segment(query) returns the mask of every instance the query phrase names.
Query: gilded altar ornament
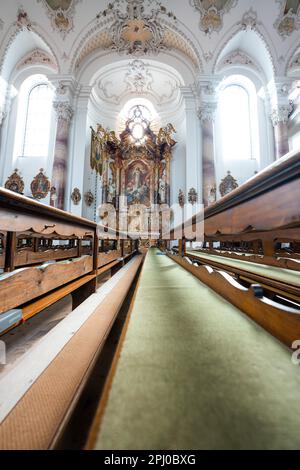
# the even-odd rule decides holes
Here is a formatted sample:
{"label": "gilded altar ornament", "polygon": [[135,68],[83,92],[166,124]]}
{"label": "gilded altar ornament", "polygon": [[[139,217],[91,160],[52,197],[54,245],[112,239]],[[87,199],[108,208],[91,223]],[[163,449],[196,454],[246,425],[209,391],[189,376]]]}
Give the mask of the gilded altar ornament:
{"label": "gilded altar ornament", "polygon": [[103,173],[103,164],[108,157],[110,153],[114,152],[119,145],[119,142],[116,136],[114,131],[109,131],[105,129],[99,124],[96,131],[91,127],[92,134],[91,139],[91,149],[90,162],[91,168],[97,172],[101,177]]}
{"label": "gilded altar ornament", "polygon": [[40,169],[40,172],[36,175],[31,183],[31,191],[34,198],[40,200],[40,199],[44,199],[48,194],[50,190],[51,185],[49,180],[44,173],[44,169]]}
{"label": "gilded altar ornament", "polygon": [[198,194],[195,188],[191,188],[188,194],[188,202],[193,205],[197,203],[198,201]]}
{"label": "gilded altar ornament", "polygon": [[159,131],[158,138],[158,145],[162,145],[165,144],[170,147],[172,147],[177,143],[172,137],[175,132],[176,134],[176,131],[174,127],[170,122],[166,127],[161,128]]}
{"label": "gilded altar ornament", "polygon": [[185,196],[182,190],[180,188],[178,198],[178,202],[180,207],[183,208],[185,204]]}
{"label": "gilded altar ornament", "polygon": [[[172,150],[176,142],[173,137],[175,130],[171,123],[161,129],[158,133],[152,132],[151,125],[148,119],[149,113],[145,113],[145,105],[135,105],[129,111],[123,132],[117,138],[114,132],[108,130],[99,125],[96,130],[92,130],[91,167],[101,175],[102,197],[102,203],[112,204],[118,211],[122,205],[124,200],[128,206],[140,204],[148,208],[155,204],[163,204],[170,205],[170,187]],[[144,232],[145,221],[142,212],[128,218],[133,231]]]}
{"label": "gilded altar ornament", "polygon": [[13,174],[10,176],[8,178],[5,184],[5,188],[14,192],[21,194],[23,194],[24,190],[24,182],[22,177],[20,176],[19,171],[18,169],[15,169]]}
{"label": "gilded altar ornament", "polygon": [[85,202],[88,207],[91,207],[94,201],[94,196],[90,189],[89,191],[88,191],[84,194],[84,198]]}
{"label": "gilded altar ornament", "polygon": [[74,205],[79,205],[80,202],[82,198],[81,195],[80,190],[78,188],[74,188],[72,193],[71,195],[71,199]]}
{"label": "gilded altar ornament", "polygon": [[222,180],[220,185],[219,188],[220,193],[222,197],[228,194],[235,189],[238,188],[238,184],[235,178],[232,176],[230,171],[228,171],[227,174],[227,176]]}

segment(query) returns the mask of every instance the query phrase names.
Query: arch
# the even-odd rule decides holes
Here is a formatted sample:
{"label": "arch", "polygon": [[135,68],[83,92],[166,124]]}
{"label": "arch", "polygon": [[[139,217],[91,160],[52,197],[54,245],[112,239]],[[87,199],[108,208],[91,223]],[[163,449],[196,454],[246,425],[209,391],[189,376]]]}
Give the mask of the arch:
{"label": "arch", "polygon": [[[224,79],[220,87],[219,110],[222,140],[222,156],[223,160],[227,149],[228,150],[226,158],[231,154],[230,159],[253,159],[259,160],[259,134],[258,119],[257,92],[255,84],[252,80],[244,75],[238,75],[232,74]],[[242,158],[241,150],[247,147],[247,154]],[[235,127],[240,126],[240,130],[232,129],[232,126],[235,121]],[[221,113],[229,114],[228,112],[232,114],[230,119]],[[242,140],[242,144],[238,142],[238,138]],[[229,151],[227,147],[232,147]]]}
{"label": "arch", "polygon": [[[81,33],[75,42],[71,52],[71,60],[69,72],[73,74],[81,74],[82,69],[89,63],[90,56],[104,56],[108,53],[113,54],[111,47],[112,43],[109,33],[110,20],[107,19],[100,22],[91,22]],[[203,52],[200,45],[196,46],[190,37],[178,28],[173,26],[172,24],[164,20],[162,23],[165,27],[165,35],[164,44],[166,48],[164,52],[165,57],[169,55],[174,56],[175,50],[181,61],[184,60],[189,68],[195,73],[203,72],[203,66],[199,49]],[[160,51],[159,58],[163,54]]]}
{"label": "arch", "polygon": [[267,83],[267,79],[265,73],[257,63],[255,59],[242,49],[235,49],[222,58],[217,66],[218,73],[225,74],[226,77],[233,74],[241,74],[249,77],[253,81],[260,84]]}
{"label": "arch", "polygon": [[14,155],[18,157],[39,157],[47,160],[49,151],[50,137],[53,112],[52,106],[53,96],[53,90],[45,75],[35,75],[30,76],[24,80],[20,89],[18,104],[16,129],[14,149]]}
{"label": "arch", "polygon": [[[212,69],[212,73],[216,73],[218,67],[225,56],[236,49],[240,49],[254,59],[256,63],[263,72],[267,80],[270,81],[277,73],[274,57],[276,57],[276,52],[271,41],[267,41],[266,38],[267,33],[261,30],[262,26],[258,27],[257,25],[253,26],[247,32],[241,22],[233,26],[224,37],[224,40],[220,42],[220,46],[216,50],[215,57]],[[247,33],[247,41],[243,41],[244,37],[245,39]],[[248,35],[252,35],[251,42]]]}
{"label": "arch", "polygon": [[[0,49],[0,55],[1,59],[0,66],[0,73],[5,80],[9,81],[12,72],[22,58],[31,51],[36,48],[40,49],[50,56],[57,68],[58,73],[60,70],[60,65],[55,52],[51,44],[53,44],[53,40],[45,39],[45,34],[41,33],[37,28],[32,28],[30,31],[14,26],[8,29],[8,31]],[[13,54],[16,49],[17,53]]]}

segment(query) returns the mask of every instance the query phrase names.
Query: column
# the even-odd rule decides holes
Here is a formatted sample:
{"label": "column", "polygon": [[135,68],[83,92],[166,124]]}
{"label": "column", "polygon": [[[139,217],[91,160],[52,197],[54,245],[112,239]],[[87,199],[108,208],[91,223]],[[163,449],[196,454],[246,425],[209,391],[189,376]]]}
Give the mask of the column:
{"label": "column", "polygon": [[221,79],[211,76],[202,76],[197,83],[198,92],[201,102],[198,112],[198,116],[200,120],[202,129],[203,153],[203,202],[205,207],[206,207],[215,202],[217,190],[216,185],[216,173],[215,150],[215,131],[214,126],[217,108],[218,106],[218,89]]}
{"label": "column", "polygon": [[280,159],[283,156],[289,152],[288,127],[288,122],[290,110],[290,105],[283,105],[278,107],[272,111],[271,118],[274,129],[275,147],[276,155],[276,159]]}
{"label": "column", "polygon": [[[197,104],[196,97],[191,88],[187,87],[182,87],[181,92],[184,99],[186,120],[186,192],[188,193],[190,189],[194,188],[198,194],[198,203],[202,204],[202,170],[201,172],[202,164],[201,139],[201,135],[197,113]],[[187,199],[187,193],[186,195],[186,201]]]}
{"label": "column", "polygon": [[203,151],[203,201],[205,208],[216,201],[216,179],[215,156],[214,127],[215,116],[217,107],[217,103],[202,103],[198,115],[201,122],[202,129]]}
{"label": "column", "polygon": [[[95,190],[95,186],[94,181],[92,184],[92,173],[90,167],[90,158],[86,154],[90,147],[87,148],[87,143],[90,143],[90,138],[91,132],[88,123],[88,106],[92,89],[90,86],[81,86],[78,90],[78,95],[76,99],[75,114],[73,125],[72,141],[70,158],[69,175],[70,175],[68,188],[70,195],[74,188],[78,188],[82,196],[80,203],[76,206],[69,198],[66,209],[77,215],[81,216],[83,215],[84,193],[87,190],[91,190],[94,194]],[[91,178],[90,185],[84,184],[89,175]]]}
{"label": "column", "polygon": [[69,80],[64,81],[62,80],[56,83],[56,96],[53,104],[57,119],[57,127],[52,175],[52,187],[54,187],[56,191],[56,197],[51,200],[51,205],[61,209],[66,209],[65,204],[65,197],[68,180],[68,169],[69,147],[70,133],[71,123],[74,113],[72,105],[72,98],[73,94],[70,85]]}
{"label": "column", "polygon": [[268,89],[269,93],[271,110],[271,118],[274,129],[275,153],[277,160],[289,152],[288,129],[288,122],[291,109],[291,103],[289,99],[289,96],[292,90],[294,80],[286,77],[275,77],[268,85]]}

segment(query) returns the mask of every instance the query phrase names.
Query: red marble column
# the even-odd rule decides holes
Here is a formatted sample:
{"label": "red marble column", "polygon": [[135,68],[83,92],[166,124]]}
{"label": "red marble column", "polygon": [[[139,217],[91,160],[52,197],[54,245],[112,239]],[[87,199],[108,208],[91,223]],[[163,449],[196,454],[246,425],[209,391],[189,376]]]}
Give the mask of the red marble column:
{"label": "red marble column", "polygon": [[274,129],[275,147],[276,155],[276,159],[280,159],[283,156],[289,152],[288,129],[287,122],[288,124],[288,119],[290,108],[289,106],[282,105],[275,109],[272,113],[271,117]]}
{"label": "red marble column", "polygon": [[214,103],[209,103],[202,105],[199,111],[199,117],[201,122],[202,128],[203,150],[203,201],[205,208],[216,201],[216,178],[214,140],[214,122],[217,105]]}
{"label": "red marble column", "polygon": [[54,102],[54,108],[57,114],[57,129],[52,176],[52,187],[55,187],[56,191],[56,198],[51,201],[51,205],[61,209],[65,209],[65,191],[67,183],[68,156],[69,152],[69,137],[71,121],[73,116],[73,110],[68,102]]}

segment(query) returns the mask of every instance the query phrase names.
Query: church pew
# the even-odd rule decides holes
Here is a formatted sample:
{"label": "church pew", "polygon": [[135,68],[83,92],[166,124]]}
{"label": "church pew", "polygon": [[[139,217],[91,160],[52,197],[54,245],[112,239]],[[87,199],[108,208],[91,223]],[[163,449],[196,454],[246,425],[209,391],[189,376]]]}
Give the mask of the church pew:
{"label": "church pew", "polygon": [[[196,249],[187,249],[187,241],[192,240],[185,238],[184,234],[178,239],[178,245],[170,256],[217,292],[222,295],[287,345],[291,346],[293,339],[299,339],[299,314],[286,312],[285,307],[289,306],[300,313],[300,265],[299,261],[300,219],[299,203],[300,197],[300,152],[294,152],[281,159],[217,202],[204,210],[204,214],[198,214],[185,223],[187,227],[195,229],[196,222],[204,219],[204,235],[203,246]],[[251,284],[259,284],[263,289],[265,301],[263,307],[251,294]],[[273,300],[282,311],[277,315],[274,309]],[[242,289],[232,288],[233,283],[239,283]],[[179,228],[171,232],[174,239]],[[246,296],[242,288],[250,289]],[[229,291],[233,292],[229,299]]]}
{"label": "church pew", "polygon": [[[23,356],[6,381],[15,384],[11,394],[0,394],[0,450],[44,450],[55,447],[64,432],[99,357],[112,327],[138,273],[143,261],[143,255],[134,258],[131,263],[124,267],[119,276],[109,287],[103,295],[101,290],[88,299],[57,326],[55,330],[41,339],[38,345],[39,351],[31,349],[25,358]],[[52,351],[65,335],[65,343],[57,355]],[[45,357],[38,357],[47,350],[46,362],[40,370],[35,370],[41,367],[39,363],[45,361]],[[88,317],[77,330],[76,326],[82,316]],[[23,376],[33,378],[25,382]],[[49,355],[54,355],[53,359],[49,359]],[[14,432],[17,426],[18,432]]]}
{"label": "church pew", "polygon": [[[292,303],[288,306],[272,300],[268,298],[264,295],[264,290],[260,284],[254,284],[248,289],[227,273],[213,268],[210,264],[202,265],[197,265],[191,261],[188,257],[183,258],[176,254],[170,254],[169,257],[215,291],[242,311],[273,335],[289,347],[292,347],[294,341],[299,340],[300,336],[300,305],[292,307]],[[298,287],[298,297],[294,296],[296,301],[300,302],[300,290]]]}
{"label": "church pew", "polygon": [[[73,309],[97,290],[97,278],[105,273],[116,272],[126,261],[119,262],[112,266],[112,262],[122,258],[122,249],[112,250],[99,253],[99,244],[114,243],[108,240],[99,241],[99,227],[96,223],[57,209],[45,205],[0,187],[0,270],[0,334],[18,323],[13,318],[25,320],[39,311],[44,302],[38,302],[40,298],[47,296],[47,306],[53,297],[53,304],[57,296],[63,298],[56,292],[61,288],[61,296],[64,292],[64,286],[68,286],[68,292],[72,285]],[[132,242],[126,241],[126,256],[130,256],[135,252]],[[114,240],[119,233],[109,234]],[[75,282],[80,280],[80,286]],[[31,309],[30,303],[35,304]],[[11,314],[16,311],[16,316]]]}
{"label": "church pew", "polygon": [[[299,265],[292,260],[300,257],[300,213],[299,209],[300,191],[300,151],[291,153],[277,161],[205,210],[186,222],[185,227],[195,231],[195,223],[204,219],[204,248],[208,251],[218,251],[215,246],[219,245],[222,253],[227,244],[230,248],[228,253],[229,257],[233,252],[232,247],[240,247],[240,252],[249,253],[253,255],[252,259],[245,255],[245,260],[253,261],[280,267],[299,270]],[[171,232],[171,239],[176,239],[176,231],[182,227],[178,227]],[[283,248],[282,244],[289,244],[288,250]],[[181,252],[185,251],[185,241],[183,236],[183,248]]]}

